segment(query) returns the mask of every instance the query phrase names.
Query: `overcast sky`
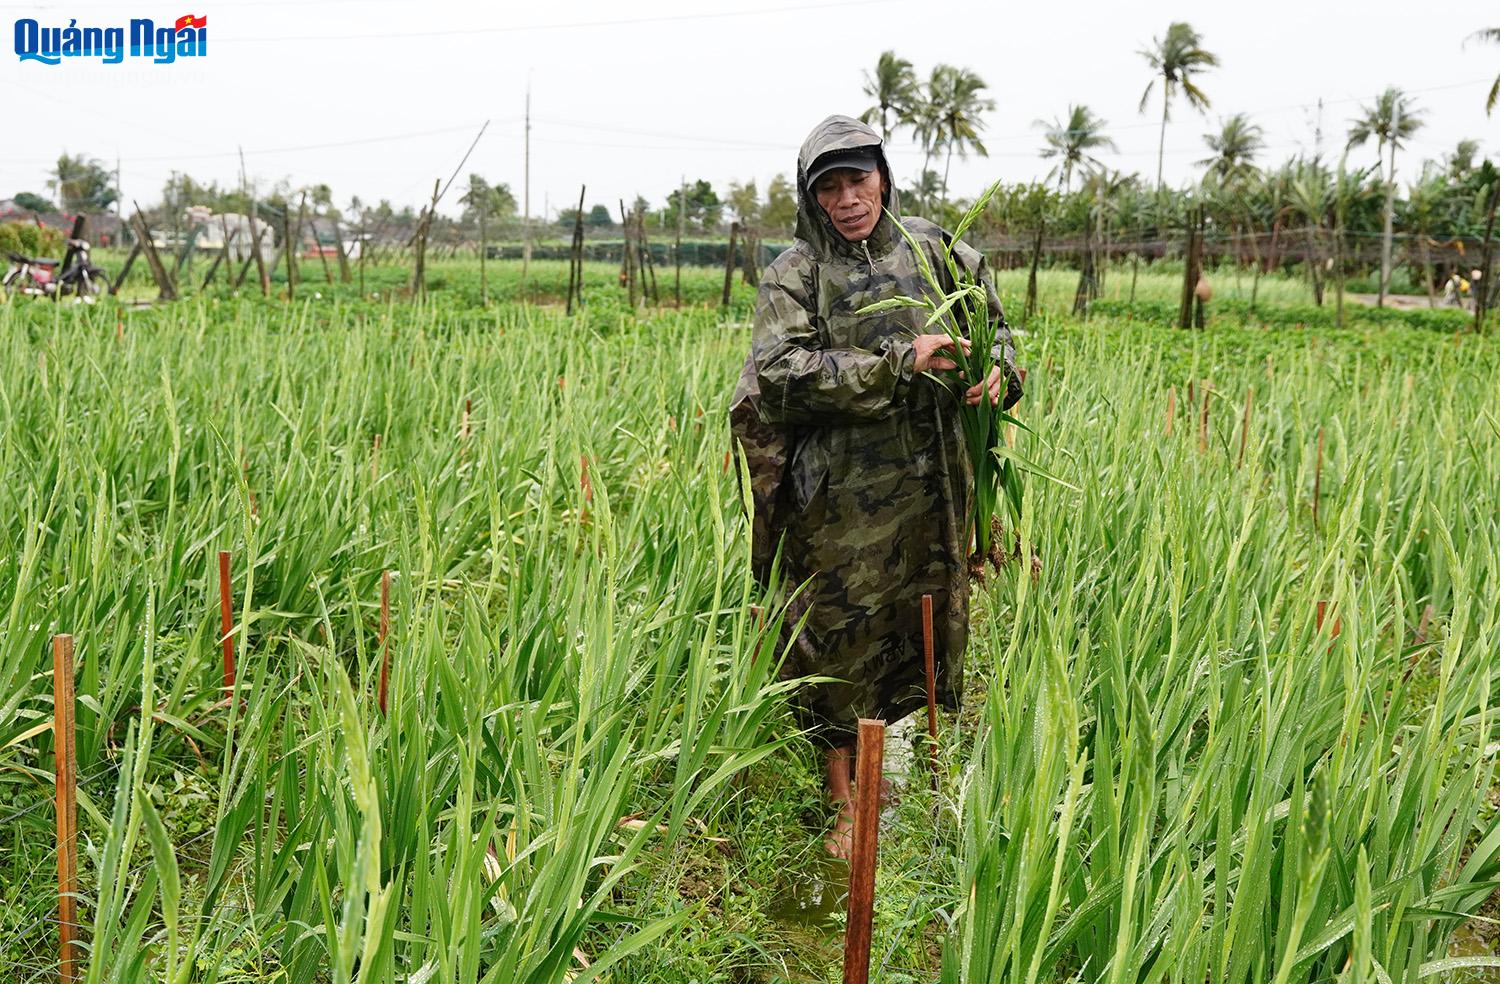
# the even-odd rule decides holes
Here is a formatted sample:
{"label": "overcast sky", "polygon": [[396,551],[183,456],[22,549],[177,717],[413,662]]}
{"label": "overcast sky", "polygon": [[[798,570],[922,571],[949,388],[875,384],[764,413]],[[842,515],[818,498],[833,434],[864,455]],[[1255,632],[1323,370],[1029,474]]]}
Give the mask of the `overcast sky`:
{"label": "overcast sky", "polygon": [[[921,76],[941,61],[972,68],[986,80],[998,107],[985,118],[989,157],[952,162],[953,193],[968,196],[993,179],[1024,180],[1046,175],[1035,119],[1062,115],[1070,102],[1083,102],[1105,119],[1120,152],[1101,155],[1113,167],[1154,176],[1160,103],[1137,112],[1150,70],[1138,52],[1175,19],[1189,19],[1222,64],[1199,80],[1213,102],[1205,117],[1178,105],[1166,135],[1166,179],[1175,184],[1197,177],[1203,133],[1229,114],[1245,111],[1266,130],[1264,163],[1314,149],[1321,97],[1322,150],[1337,153],[1352,116],[1388,83],[1404,87],[1425,111],[1426,126],[1411,144],[1418,157],[1441,157],[1462,138],[1478,139],[1491,156],[1500,151],[1500,112],[1486,119],[1483,98],[1500,68],[1500,46],[1463,42],[1476,28],[1500,25],[1500,4],[1418,5],[1388,1],[1258,0],[1254,3],[1108,2],[1014,4],[979,0],[868,0],[797,5],[781,0],[562,0],[550,3],[474,3],[452,0],[191,0],[203,6],[147,0],[0,1],[6,39],[0,81],[8,121],[0,132],[0,196],[43,187],[59,152],[84,152],[121,167],[125,198],[154,203],[174,168],[202,180],[238,183],[240,146],[253,182],[329,183],[340,206],[352,196],[417,204],[451,173],[486,118],[490,126],[465,167],[522,194],[525,92],[531,85],[531,201],[534,215],[571,205],[586,181],[589,204],[643,195],[657,205],[684,175],[725,184],[792,171],[800,139],[825,114],[863,111],[862,75],[887,48],[912,61]],[[20,62],[11,44],[15,18],[34,17],[45,26],[117,26],[138,15],[168,23],[189,12],[210,17],[208,57],[165,66],[134,59],[112,66],[77,58],[56,66]],[[921,149],[904,133],[893,138],[890,157],[903,185],[921,168]],[[1373,145],[1355,154],[1374,162]]]}

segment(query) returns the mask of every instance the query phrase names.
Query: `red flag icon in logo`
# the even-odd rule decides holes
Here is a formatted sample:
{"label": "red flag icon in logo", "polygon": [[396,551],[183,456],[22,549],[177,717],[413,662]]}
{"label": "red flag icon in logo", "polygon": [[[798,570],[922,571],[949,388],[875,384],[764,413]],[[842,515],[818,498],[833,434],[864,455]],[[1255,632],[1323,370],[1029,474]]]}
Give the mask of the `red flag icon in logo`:
{"label": "red flag icon in logo", "polygon": [[178,18],[175,25],[175,30],[181,31],[185,28],[202,28],[206,27],[206,15],[199,17],[195,17],[190,14]]}

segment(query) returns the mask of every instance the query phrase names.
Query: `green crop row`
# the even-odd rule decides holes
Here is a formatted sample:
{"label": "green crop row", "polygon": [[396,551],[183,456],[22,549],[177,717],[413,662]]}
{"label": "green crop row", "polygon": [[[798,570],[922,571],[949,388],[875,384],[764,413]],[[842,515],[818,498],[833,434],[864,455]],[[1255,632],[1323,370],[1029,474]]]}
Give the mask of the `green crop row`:
{"label": "green crop row", "polygon": [[[457,303],[435,292],[427,300],[203,298],[147,309],[11,303],[0,314],[0,620],[0,977],[47,980],[56,963],[50,636],[76,636],[83,923],[88,981],[761,981],[837,977],[837,925],[795,935],[770,906],[778,881],[808,874],[770,863],[818,851],[819,818],[796,806],[810,757],[790,721],[775,641],[781,592],[754,586],[723,414],[749,337],[710,308],[641,313],[614,301],[570,320],[556,306]],[[889,981],[1282,981],[1439,979],[1457,967],[1453,940],[1500,883],[1492,693],[1500,665],[1499,350],[1489,339],[1363,326],[1307,332],[1217,323],[1200,334],[1102,315],[1085,322],[1042,315],[1017,338],[1028,379],[1015,455],[1042,473],[1029,478],[1015,563],[977,594],[965,714],[945,722],[940,795],[913,781],[882,838],[875,963]],[[217,551],[231,550],[238,699],[221,692]],[[376,707],[380,580],[393,576],[389,715]],[[670,876],[682,866],[723,872],[721,885],[692,891]]]}

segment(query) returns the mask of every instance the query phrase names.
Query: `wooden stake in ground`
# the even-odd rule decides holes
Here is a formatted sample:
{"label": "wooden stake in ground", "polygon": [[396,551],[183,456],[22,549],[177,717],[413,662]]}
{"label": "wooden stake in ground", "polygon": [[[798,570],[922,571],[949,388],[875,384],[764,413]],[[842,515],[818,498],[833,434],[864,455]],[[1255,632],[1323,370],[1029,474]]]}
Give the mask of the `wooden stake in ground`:
{"label": "wooden stake in ground", "polygon": [[349,284],[352,280],[349,268],[347,252],[345,248],[341,225],[335,217],[332,221],[340,273],[340,282]]}
{"label": "wooden stake in ground", "polygon": [[1253,401],[1253,387],[1248,387],[1246,395],[1246,399],[1243,417],[1241,439],[1236,467],[1237,471],[1243,464],[1248,438],[1248,432],[1251,420]]}
{"label": "wooden stake in ground", "polygon": [[[113,282],[110,292],[112,296],[117,295],[123,283],[129,274],[137,257],[141,254],[141,245],[139,239],[137,238],[128,254],[120,272]],[[132,230],[134,223],[130,223]]]}
{"label": "wooden stake in ground", "polygon": [[580,195],[578,208],[576,212],[570,254],[569,289],[566,305],[566,314],[572,315],[575,308],[575,298],[578,305],[581,306],[582,298],[583,257],[582,253],[583,239],[583,212],[586,184],[580,186]]}
{"label": "wooden stake in ground", "polygon": [[[232,274],[232,260],[230,256],[230,246],[234,237],[228,231],[225,216],[220,214],[221,228],[222,248],[216,256],[202,283],[202,287],[206,289],[215,277],[217,271],[222,263],[225,271],[227,281]],[[235,235],[240,231],[236,228]]]}
{"label": "wooden stake in ground", "polygon": [[1203,397],[1200,422],[1199,447],[1200,452],[1206,452],[1208,447],[1208,438],[1211,389],[1211,383],[1205,379],[1203,389]]}
{"label": "wooden stake in ground", "polygon": [[59,910],[59,980],[65,984],[79,980],[77,961],[77,940],[79,927],[76,908],[77,882],[77,776],[74,713],[75,709],[73,643],[72,635],[61,634],[53,638],[54,668],[54,722]]}
{"label": "wooden stake in ground", "polygon": [[1165,430],[1165,436],[1171,437],[1174,431],[1176,404],[1176,399],[1175,386],[1169,388],[1167,396],[1167,404]]}
{"label": "wooden stake in ground", "polygon": [[1180,296],[1178,319],[1178,327],[1185,330],[1191,328],[1194,299],[1194,291],[1197,279],[1196,260],[1197,238],[1197,208],[1189,208],[1187,218],[1186,238],[1184,248],[1184,278]]}
{"label": "wooden stake in ground", "polygon": [[637,231],[638,237],[637,243],[640,256],[640,264],[644,269],[642,280],[642,294],[644,299],[646,285],[649,279],[652,302],[653,306],[660,306],[659,296],[653,258],[650,248],[646,227],[644,211],[637,209],[636,214]]}
{"label": "wooden stake in ground", "polygon": [[[270,296],[270,269],[266,266],[261,248],[261,237],[257,224],[257,203],[252,199],[250,207],[249,221],[251,233],[251,258],[256,266],[263,296]],[[241,281],[245,272],[242,269]]]}
{"label": "wooden stake in ground", "polygon": [[679,309],[682,305],[681,281],[682,261],[682,240],[685,221],[686,199],[686,189],[685,176],[683,176],[680,186],[677,207],[677,223],[674,256],[676,266],[675,303]]}
{"label": "wooden stake in ground", "polygon": [[1424,644],[1427,640],[1428,628],[1434,613],[1434,609],[1433,605],[1427,604],[1424,609],[1413,642],[1416,645]]}
{"label": "wooden stake in ground", "polygon": [[223,662],[223,685],[225,692],[225,700],[229,698],[236,681],[236,668],[233,637],[232,639],[233,617],[230,571],[230,551],[220,551],[218,555],[221,611],[221,639]]}
{"label": "wooden stake in ground", "polygon": [[387,570],[382,573],[380,604],[380,615],[378,645],[381,655],[381,666],[378,695],[378,705],[383,717],[387,712],[389,656],[388,640],[390,617],[390,594],[391,572]]}
{"label": "wooden stake in ground", "polygon": [[1318,431],[1317,452],[1315,470],[1315,478],[1313,496],[1313,517],[1315,528],[1319,526],[1319,506],[1321,495],[1321,477],[1324,448],[1324,432],[1321,426]]}
{"label": "wooden stake in ground", "polygon": [[739,226],[737,222],[732,222],[727,250],[723,288],[721,302],[721,308],[727,308],[730,301],[732,278],[735,262],[736,243]]}
{"label": "wooden stake in ground", "polygon": [[425,209],[420,219],[414,239],[415,247],[415,260],[412,287],[412,293],[418,297],[426,292],[425,273],[425,261],[428,233],[440,192],[441,179],[435,179],[433,193],[430,205]]}
{"label": "wooden stake in ground", "polygon": [[933,791],[937,792],[939,784],[938,773],[939,766],[934,645],[933,604],[932,594],[923,594],[921,600],[921,610],[923,645],[927,692],[927,710],[930,745],[930,764],[931,780]]}
{"label": "wooden stake in ground", "polygon": [[287,297],[289,301],[294,299],[296,284],[296,278],[294,268],[296,247],[293,241],[290,214],[289,208],[283,212],[282,220],[283,232],[283,243],[282,250],[286,260],[287,286]]}
{"label": "wooden stake in ground", "polygon": [[326,283],[333,284],[333,277],[328,259],[317,230],[317,218],[314,214],[312,226],[312,236],[315,248],[317,249],[324,273]]}
{"label": "wooden stake in ground", "polygon": [[844,984],[868,984],[874,889],[877,864],[880,785],[882,777],[885,722],[881,720],[859,719],[854,802],[854,822],[850,869],[843,980]]}
{"label": "wooden stake in ground", "polygon": [[[297,216],[291,239],[287,247],[291,257],[290,264],[296,279],[300,284],[300,267],[297,262],[296,255],[301,245],[301,238],[305,216],[306,192],[301,193]],[[316,245],[316,234],[313,239]]]}
{"label": "wooden stake in ground", "polygon": [[138,205],[133,202],[135,209],[134,223],[133,227],[143,254],[158,286],[160,300],[177,300],[176,288],[169,276],[157,252],[148,227]]}
{"label": "wooden stake in ground", "polygon": [[621,198],[619,203],[622,231],[622,266],[630,305],[633,309],[636,305],[636,284],[635,255],[632,248],[633,232],[633,224]]}
{"label": "wooden stake in ground", "polygon": [[[1316,627],[1320,634],[1323,630],[1329,604],[1326,600],[1318,600],[1316,607]],[[1335,639],[1341,634],[1341,618],[1335,617],[1331,629],[1330,638]]]}

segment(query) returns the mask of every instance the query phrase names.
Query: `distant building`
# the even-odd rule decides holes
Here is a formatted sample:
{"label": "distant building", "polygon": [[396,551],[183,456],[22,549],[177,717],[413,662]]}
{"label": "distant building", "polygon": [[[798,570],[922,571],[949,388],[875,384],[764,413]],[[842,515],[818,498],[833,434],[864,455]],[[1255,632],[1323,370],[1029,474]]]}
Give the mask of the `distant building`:
{"label": "distant building", "polygon": [[[59,230],[65,235],[71,233],[75,216],[59,212],[46,212],[38,213],[20,207],[12,198],[0,199],[0,222],[33,222],[42,226]],[[95,246],[112,246],[121,243],[122,223],[112,212],[88,213],[84,236]]]}

